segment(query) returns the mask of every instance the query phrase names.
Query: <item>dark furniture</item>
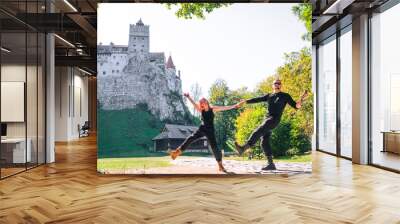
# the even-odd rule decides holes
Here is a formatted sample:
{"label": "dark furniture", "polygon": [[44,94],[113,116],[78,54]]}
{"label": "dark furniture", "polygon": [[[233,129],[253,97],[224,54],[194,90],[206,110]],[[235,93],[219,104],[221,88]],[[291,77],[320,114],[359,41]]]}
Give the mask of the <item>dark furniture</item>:
{"label": "dark furniture", "polygon": [[393,153],[400,154],[400,131],[384,131],[383,133],[382,131],[383,137],[383,148],[382,152],[389,152]]}
{"label": "dark furniture", "polygon": [[5,123],[1,123],[1,136],[7,136],[7,124]]}
{"label": "dark furniture", "polygon": [[89,121],[85,121],[85,122],[81,127],[78,123],[78,126],[79,138],[84,137],[85,137],[89,136],[89,132],[90,126]]}

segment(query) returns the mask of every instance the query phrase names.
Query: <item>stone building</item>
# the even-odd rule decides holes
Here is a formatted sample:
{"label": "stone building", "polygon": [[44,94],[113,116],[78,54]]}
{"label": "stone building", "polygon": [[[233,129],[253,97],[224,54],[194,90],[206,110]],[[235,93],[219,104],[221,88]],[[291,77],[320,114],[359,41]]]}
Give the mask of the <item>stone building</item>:
{"label": "stone building", "polygon": [[101,108],[107,110],[118,110],[130,108],[134,108],[139,104],[146,104],[151,113],[163,120],[175,121],[178,122],[183,120],[189,112],[184,102],[182,95],[182,87],[179,70],[178,73],[170,55],[166,63],[164,52],[149,52],[150,40],[149,26],[144,24],[141,19],[137,23],[130,25],[129,40],[128,45],[116,45],[112,43],[108,45],[99,44],[97,48],[98,72],[98,98]]}

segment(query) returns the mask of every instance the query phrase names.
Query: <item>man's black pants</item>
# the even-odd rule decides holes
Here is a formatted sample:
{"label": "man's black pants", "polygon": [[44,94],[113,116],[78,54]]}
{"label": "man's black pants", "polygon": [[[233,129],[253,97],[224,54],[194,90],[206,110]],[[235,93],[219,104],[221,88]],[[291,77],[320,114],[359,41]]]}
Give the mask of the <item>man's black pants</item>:
{"label": "man's black pants", "polygon": [[258,128],[253,131],[246,144],[250,147],[254,146],[259,139],[261,138],[261,146],[264,152],[267,157],[272,157],[272,149],[270,143],[270,139],[272,132],[273,129],[279,124],[280,120],[280,118],[275,118],[271,116],[268,116]]}
{"label": "man's black pants", "polygon": [[206,136],[206,137],[215,157],[218,162],[222,161],[222,154],[221,150],[217,147],[217,143],[216,141],[214,127],[212,127],[200,126],[198,130],[187,138],[185,140],[181,145],[180,147],[181,151],[183,151],[192,143],[202,137]]}

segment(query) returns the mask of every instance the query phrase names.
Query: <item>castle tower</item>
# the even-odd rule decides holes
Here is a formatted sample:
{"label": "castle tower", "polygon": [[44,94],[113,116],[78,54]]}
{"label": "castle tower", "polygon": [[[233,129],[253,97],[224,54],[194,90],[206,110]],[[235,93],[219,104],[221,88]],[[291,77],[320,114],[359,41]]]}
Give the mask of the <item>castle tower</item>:
{"label": "castle tower", "polygon": [[166,64],[166,68],[169,69],[174,69],[175,71],[175,66],[172,60],[172,58],[173,57],[169,56]]}
{"label": "castle tower", "polygon": [[130,27],[129,35],[128,52],[131,53],[138,52],[149,53],[149,26],[144,24],[140,18],[139,21],[135,24],[131,24]]}

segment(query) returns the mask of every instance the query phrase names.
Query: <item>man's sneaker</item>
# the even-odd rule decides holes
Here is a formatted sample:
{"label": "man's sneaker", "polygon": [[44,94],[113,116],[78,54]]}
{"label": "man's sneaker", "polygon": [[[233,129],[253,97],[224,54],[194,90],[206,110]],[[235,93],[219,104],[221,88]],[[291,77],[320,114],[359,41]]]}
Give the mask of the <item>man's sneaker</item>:
{"label": "man's sneaker", "polygon": [[239,145],[235,140],[235,145],[236,151],[237,151],[239,156],[241,156],[245,150],[243,146]]}
{"label": "man's sneaker", "polygon": [[267,171],[276,170],[276,167],[274,163],[269,163],[268,165],[262,168],[263,171]]}

